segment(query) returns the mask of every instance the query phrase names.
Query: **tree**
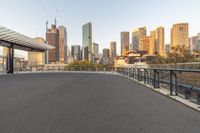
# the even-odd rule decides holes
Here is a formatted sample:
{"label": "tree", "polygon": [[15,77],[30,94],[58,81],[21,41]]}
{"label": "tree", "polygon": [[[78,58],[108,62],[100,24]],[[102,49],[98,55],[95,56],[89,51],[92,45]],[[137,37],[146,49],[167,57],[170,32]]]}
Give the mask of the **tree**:
{"label": "tree", "polygon": [[159,54],[158,53],[155,57],[151,58],[148,59],[148,63],[151,64],[165,64],[166,62],[166,58],[162,56]]}
{"label": "tree", "polygon": [[66,65],[66,69],[81,70],[79,69],[83,70],[86,70],[95,68],[95,65],[92,63],[88,61],[75,61],[71,63],[67,66]]}
{"label": "tree", "polygon": [[181,46],[175,46],[177,47],[172,47],[171,50],[170,54],[169,52],[168,55],[167,62],[170,63],[183,63],[195,61],[193,60],[195,59],[193,54],[191,54],[190,50],[185,48],[184,46],[180,47]]}

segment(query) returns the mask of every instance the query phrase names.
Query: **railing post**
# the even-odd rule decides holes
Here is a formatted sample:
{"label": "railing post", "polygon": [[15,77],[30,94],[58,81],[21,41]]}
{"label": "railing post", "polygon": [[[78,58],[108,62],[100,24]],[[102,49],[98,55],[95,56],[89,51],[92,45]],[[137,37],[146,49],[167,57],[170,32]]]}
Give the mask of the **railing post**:
{"label": "railing post", "polygon": [[130,79],[131,75],[131,68],[128,68],[129,75],[128,75]]}
{"label": "railing post", "polygon": [[153,78],[154,76],[153,81],[153,85],[155,89],[156,87],[156,70],[154,68],[154,74]]}
{"label": "railing post", "polygon": [[140,71],[138,67],[137,72],[137,79],[139,82],[140,78]]}
{"label": "railing post", "polygon": [[147,71],[148,70],[144,69],[144,84],[148,83],[147,82]]}
{"label": "railing post", "polygon": [[131,78],[133,78],[133,72],[134,72],[132,67],[131,70]]}
{"label": "railing post", "polygon": [[157,80],[156,78],[157,81],[157,85],[156,88],[160,88],[160,75],[158,71],[156,71],[157,78],[156,76]]}
{"label": "railing post", "polygon": [[170,70],[170,95],[174,94],[173,93],[173,78],[172,80],[173,76],[172,78],[173,72],[173,70]]}
{"label": "railing post", "polygon": [[147,78],[147,84],[150,84],[149,73],[147,69],[146,68]]}
{"label": "railing post", "polygon": [[137,77],[137,71],[138,70],[134,69],[134,78],[136,81]]}
{"label": "railing post", "polygon": [[177,81],[177,77],[176,73],[173,72],[173,74],[175,82],[175,95],[178,95],[178,90]]}

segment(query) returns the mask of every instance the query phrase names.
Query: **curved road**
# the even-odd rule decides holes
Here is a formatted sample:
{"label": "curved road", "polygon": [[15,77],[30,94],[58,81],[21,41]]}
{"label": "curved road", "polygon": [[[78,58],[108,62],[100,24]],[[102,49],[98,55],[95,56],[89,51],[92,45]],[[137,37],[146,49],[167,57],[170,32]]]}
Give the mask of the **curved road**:
{"label": "curved road", "polygon": [[200,133],[200,113],[193,110],[166,97],[156,93],[145,87],[135,82],[124,77],[115,75],[97,74],[63,73],[48,73],[44,74],[32,74],[8,75],[0,76],[0,133]]}

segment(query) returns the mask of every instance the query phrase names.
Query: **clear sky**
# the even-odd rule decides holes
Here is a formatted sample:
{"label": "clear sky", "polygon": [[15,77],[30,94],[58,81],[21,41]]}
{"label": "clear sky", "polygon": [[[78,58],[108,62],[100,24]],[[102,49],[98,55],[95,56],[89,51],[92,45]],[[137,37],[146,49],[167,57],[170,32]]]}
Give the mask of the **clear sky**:
{"label": "clear sky", "polygon": [[173,23],[184,22],[189,22],[190,36],[196,35],[196,33],[200,32],[200,0],[0,0],[0,25],[10,28],[16,31],[31,37],[40,36],[45,37],[45,22],[47,18],[50,24],[54,22],[54,18],[56,15],[58,25],[63,25],[67,27],[68,37],[68,44],[71,45],[77,44],[81,45],[82,39],[82,25],[90,21],[92,22],[93,26],[93,41],[100,44],[102,48],[109,47],[109,41],[117,41],[118,45],[118,52],[119,54],[120,40],[120,31],[130,31],[135,28],[142,26],[146,26],[148,30],[148,35],[151,29],[152,30],[161,25],[165,27],[165,33],[166,43],[170,43],[170,29]]}

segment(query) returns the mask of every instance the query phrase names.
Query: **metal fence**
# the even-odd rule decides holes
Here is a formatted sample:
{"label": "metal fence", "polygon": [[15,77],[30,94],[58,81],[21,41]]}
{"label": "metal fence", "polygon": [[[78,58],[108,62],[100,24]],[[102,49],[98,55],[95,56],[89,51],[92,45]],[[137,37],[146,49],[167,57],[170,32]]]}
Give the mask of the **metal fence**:
{"label": "metal fence", "polygon": [[144,84],[148,84],[152,86],[156,89],[159,89],[164,88],[169,89],[170,93],[170,95],[174,95],[182,97],[196,103],[200,104],[200,70],[198,69],[172,69],[150,68],[136,68],[138,69],[132,68],[117,68],[117,72],[119,72],[119,73],[144,83]]}
{"label": "metal fence", "polygon": [[[31,66],[19,67],[15,67],[14,70],[15,73],[32,72],[72,72],[70,71],[77,72],[113,72],[116,70],[112,67],[98,67],[82,66],[83,67],[77,66],[58,66],[60,65],[52,66],[54,65],[49,66],[45,66],[41,65],[42,66]],[[5,71],[4,73],[6,73]]]}

